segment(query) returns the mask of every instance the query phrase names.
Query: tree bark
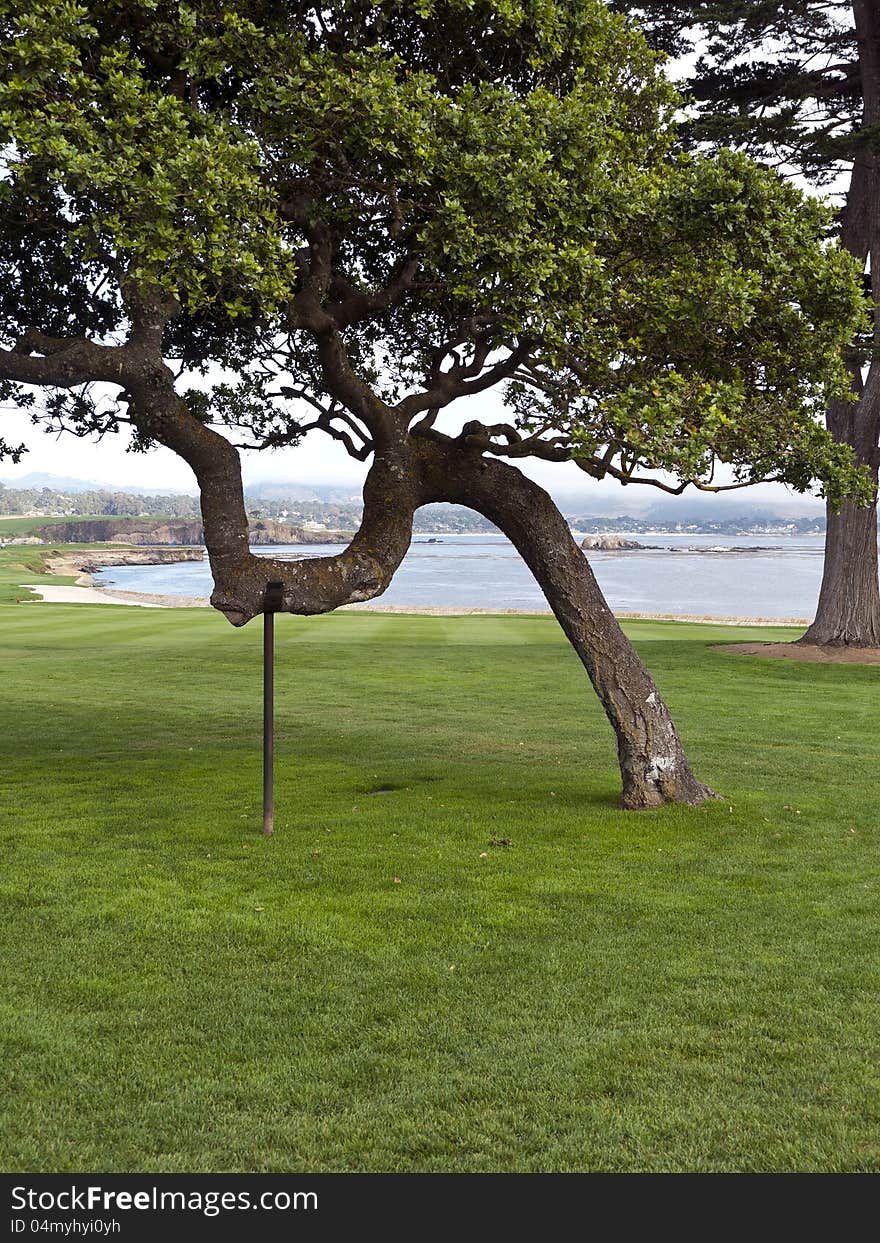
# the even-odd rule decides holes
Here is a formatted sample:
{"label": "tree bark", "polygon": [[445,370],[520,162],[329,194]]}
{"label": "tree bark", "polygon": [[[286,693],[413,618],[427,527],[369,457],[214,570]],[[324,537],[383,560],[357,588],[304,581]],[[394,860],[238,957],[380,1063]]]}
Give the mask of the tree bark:
{"label": "tree bark", "polygon": [[[827,527],[823,578],[814,622],[799,642],[816,645],[870,647],[880,646],[880,581],[878,577],[877,510],[876,491],[874,504],[863,509],[846,502],[838,514],[826,506]],[[880,255],[880,158],[874,141],[856,153],[842,223],[841,244],[863,264],[871,257],[875,301],[879,295],[877,271]],[[836,440],[852,445],[859,460],[871,469],[876,485],[880,431],[880,364],[875,360],[864,383],[860,367],[853,366],[853,378],[858,400],[851,405],[832,403],[826,421]],[[854,0],[853,9],[859,45],[859,60],[864,104],[863,125],[880,125],[880,7],[875,0]],[[880,347],[880,314],[875,310],[874,347]]]}
{"label": "tree bark", "polygon": [[823,578],[815,619],[798,643],[835,646],[880,647],[880,592],[878,588],[878,534],[876,505],[860,508],[845,502],[839,514],[828,509]]}
{"label": "tree bark", "polygon": [[511,540],[535,576],[563,630],[585,668],[615,732],[623,785],[622,806],[629,810],[651,809],[668,802],[698,805],[715,794],[694,777],[668,709],[655,684],[606,603],[587,560],[572,537],[569,526],[547,493],[516,469],[498,461],[432,442],[426,463],[429,500],[443,500],[468,506],[487,517]]}
{"label": "tree bark", "polygon": [[250,551],[239,455],[233,444],[191,415],[184,401],[168,389],[163,371],[140,385],[129,385],[141,406],[148,411],[150,434],[187,461],[197,477],[206,544],[215,585],[210,602],[235,626],[241,626],[264,611],[266,585],[274,580],[283,584],[282,611],[303,615],[322,614],[349,603],[370,600],[386,589],[410,546],[413,514],[419,502],[418,477],[411,458],[411,447],[405,435],[376,444],[374,458],[365,483],[363,520],[350,545],[335,556],[286,561],[256,556]]}
{"label": "tree bark", "polygon": [[[826,550],[823,577],[815,620],[799,643],[834,646],[880,647],[880,594],[878,574],[878,546],[877,505],[873,505],[860,508],[846,501],[837,514],[829,506],[827,512]],[[878,476],[876,443],[880,421],[880,368],[874,364],[857,406],[835,405],[829,412],[829,426],[836,438],[852,445],[861,461],[871,469],[876,488]]]}

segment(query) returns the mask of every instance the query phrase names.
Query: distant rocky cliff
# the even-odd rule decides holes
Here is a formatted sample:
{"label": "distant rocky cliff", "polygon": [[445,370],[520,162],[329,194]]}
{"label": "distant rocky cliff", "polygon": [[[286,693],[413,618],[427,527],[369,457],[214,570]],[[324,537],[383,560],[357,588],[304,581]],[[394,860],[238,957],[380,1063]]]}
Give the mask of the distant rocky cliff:
{"label": "distant rocky cliff", "polygon": [[[158,547],[200,546],[204,544],[204,532],[201,522],[194,520],[175,520],[167,522],[108,517],[51,524],[38,528],[37,533],[44,543],[105,543]],[[250,521],[250,544],[255,545],[337,543],[348,542],[349,537],[343,532],[306,530],[268,519]]]}
{"label": "distant rocky cliff", "polygon": [[334,543],[349,543],[352,537],[352,532],[307,529],[292,526],[268,519],[251,519],[249,523],[250,531],[249,537],[251,545],[317,544]]}

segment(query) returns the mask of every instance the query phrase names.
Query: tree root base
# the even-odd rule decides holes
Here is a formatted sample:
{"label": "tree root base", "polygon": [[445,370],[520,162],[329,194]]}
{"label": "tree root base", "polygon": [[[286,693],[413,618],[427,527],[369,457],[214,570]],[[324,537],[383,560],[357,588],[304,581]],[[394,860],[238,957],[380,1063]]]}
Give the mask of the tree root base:
{"label": "tree root base", "polygon": [[652,811],[668,804],[675,804],[696,807],[708,801],[722,798],[714,790],[692,778],[665,786],[661,789],[655,784],[638,783],[625,789],[621,799],[621,809],[628,811]]}

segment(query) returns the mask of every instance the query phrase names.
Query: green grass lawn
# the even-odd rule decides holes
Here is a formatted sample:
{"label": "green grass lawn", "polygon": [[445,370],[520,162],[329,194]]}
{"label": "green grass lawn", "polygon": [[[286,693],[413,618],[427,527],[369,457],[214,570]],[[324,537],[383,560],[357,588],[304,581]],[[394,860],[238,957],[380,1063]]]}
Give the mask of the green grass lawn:
{"label": "green grass lawn", "polygon": [[720,640],[790,637],[790,632],[638,622],[627,627],[671,704],[697,772],[726,796],[707,807],[637,815],[619,812],[613,739],[581,668],[550,618],[430,618],[351,613],[278,621],[278,751],[276,837],[260,837],[260,626],[236,632],[216,613],[13,603],[40,565],[32,549],[11,549],[0,558],[0,660],[3,670],[2,867],[3,947],[0,1167],[18,1171],[426,1170],[878,1170],[877,831],[878,669],[739,658],[712,650]]}
{"label": "green grass lawn", "polygon": [[25,517],[0,515],[0,538],[8,538],[16,536],[31,535],[41,531],[44,527],[101,521],[112,521],[116,530],[123,531],[132,526],[141,527],[146,523],[159,524],[170,522],[192,521],[191,519],[150,515],[141,517],[95,514],[90,515],[34,516]]}
{"label": "green grass lawn", "polygon": [[29,517],[0,515],[0,538],[7,538],[24,535],[31,535],[41,528],[50,525],[57,525],[72,522],[89,520],[75,515],[69,516]]}

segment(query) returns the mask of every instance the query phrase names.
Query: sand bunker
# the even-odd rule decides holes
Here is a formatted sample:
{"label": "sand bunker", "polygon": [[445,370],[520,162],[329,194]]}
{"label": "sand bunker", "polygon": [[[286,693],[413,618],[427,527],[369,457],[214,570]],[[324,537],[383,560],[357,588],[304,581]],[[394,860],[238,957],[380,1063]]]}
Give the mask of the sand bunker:
{"label": "sand bunker", "polygon": [[109,604],[155,608],[161,605],[101,591],[95,588],[86,586],[62,586],[22,584],[23,588],[38,594],[44,602],[57,603],[66,603]]}

